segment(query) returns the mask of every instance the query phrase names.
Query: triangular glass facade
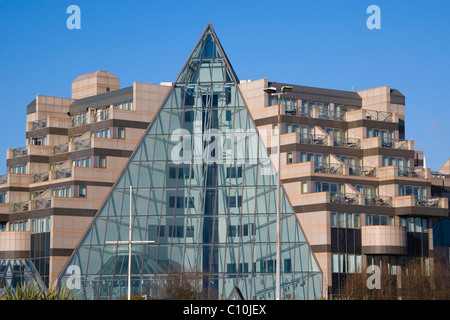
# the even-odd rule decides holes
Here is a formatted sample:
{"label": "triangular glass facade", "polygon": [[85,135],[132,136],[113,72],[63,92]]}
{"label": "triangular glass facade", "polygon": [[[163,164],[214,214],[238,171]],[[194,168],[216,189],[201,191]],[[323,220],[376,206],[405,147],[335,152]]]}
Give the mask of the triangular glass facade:
{"label": "triangular glass facade", "polygon": [[0,260],[0,298],[4,295],[6,290],[16,289],[18,284],[19,285],[24,287],[29,286],[34,289],[36,285],[38,289],[44,290],[46,289],[45,285],[40,276],[38,272],[32,262],[28,259],[8,259],[4,260]]}
{"label": "triangular glass facade", "polygon": [[[131,287],[133,295],[146,295],[151,298],[168,298],[169,287],[175,277],[184,277],[193,291],[201,292],[203,298],[226,299],[237,286],[245,299],[275,299],[276,217],[277,181],[269,158],[237,85],[238,80],[210,24],[208,25],[157,114],[67,265],[60,278],[60,285],[74,280],[74,266],[80,273],[82,293],[79,297],[94,299],[115,299],[127,296],[128,245],[116,242],[129,240],[130,184],[132,188],[132,232]],[[302,299],[315,299],[322,296],[322,274],[284,192],[282,192],[281,229],[281,298]],[[154,241],[154,243],[139,243],[139,241]]]}

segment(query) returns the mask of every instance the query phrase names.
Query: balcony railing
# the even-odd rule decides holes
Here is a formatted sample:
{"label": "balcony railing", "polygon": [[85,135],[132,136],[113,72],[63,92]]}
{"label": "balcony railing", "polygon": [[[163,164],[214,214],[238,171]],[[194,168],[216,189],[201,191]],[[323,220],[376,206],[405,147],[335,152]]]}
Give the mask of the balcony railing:
{"label": "balcony railing", "polygon": [[74,127],[84,125],[89,123],[89,118],[87,113],[84,113],[80,114],[76,114],[72,116],[71,121],[72,127]]}
{"label": "balcony railing", "polygon": [[32,130],[35,130],[47,127],[47,119],[41,119],[43,120],[39,120],[32,122]]}
{"label": "balcony railing", "polygon": [[87,149],[91,148],[91,139],[85,139],[83,140],[75,141],[75,150],[80,150]]}
{"label": "balcony railing", "polygon": [[345,138],[335,137],[334,140],[334,146],[344,147],[351,148],[359,149],[361,147],[360,140],[361,139],[353,138]]}
{"label": "balcony railing", "polygon": [[71,177],[72,172],[72,168],[67,168],[63,169],[55,170],[55,178],[58,179],[62,179],[66,178]]}
{"label": "balcony railing", "polygon": [[420,207],[440,208],[441,206],[441,198],[437,197],[416,197],[415,202],[415,206]]}
{"label": "balcony railing", "polygon": [[109,109],[101,109],[103,110],[99,110],[94,113],[94,122],[97,122],[110,119],[111,117],[111,113]]}
{"label": "balcony railing", "polygon": [[403,149],[404,150],[408,149],[408,144],[406,140],[391,139],[387,138],[382,138],[382,147],[385,148]]}
{"label": "balcony railing", "polygon": [[29,202],[27,201],[23,201],[19,202],[13,202],[13,212],[21,212],[28,211],[29,209]]}
{"label": "balcony railing", "polygon": [[23,147],[20,147],[13,149],[13,158],[24,156],[26,156],[28,154],[28,150],[26,146],[21,146]]}
{"label": "balcony railing", "polygon": [[320,110],[319,108],[319,118],[323,119],[338,120],[344,120],[345,114],[345,112],[341,111],[336,111]]}
{"label": "balcony railing", "polygon": [[392,197],[386,196],[366,196],[365,199],[365,205],[385,207],[391,207],[392,205]]}
{"label": "balcony railing", "polygon": [[343,175],[343,166],[340,164],[324,164],[322,165],[320,164],[315,166],[315,172],[318,173],[337,174]]}
{"label": "balcony railing", "polygon": [[58,154],[67,153],[69,151],[69,147],[68,143],[64,143],[66,144],[62,144],[54,146],[53,147],[53,153],[54,155]]}
{"label": "balcony railing", "polygon": [[330,202],[333,203],[352,204],[358,204],[358,194],[342,193],[331,193],[330,196]]}
{"label": "balcony railing", "polygon": [[387,122],[392,122],[392,113],[379,111],[371,110],[366,110],[366,119],[371,120]]}
{"label": "balcony railing", "polygon": [[359,176],[368,177],[375,177],[376,175],[376,167],[362,166],[350,166],[349,169],[349,175]]}
{"label": "balcony railing", "polygon": [[299,107],[297,110],[297,115],[305,117],[312,117],[312,108],[308,107]]}
{"label": "balcony railing", "polygon": [[49,181],[49,172],[42,172],[40,173],[35,173],[33,176],[33,181],[34,183],[38,183],[42,182]]}
{"label": "balcony railing", "polygon": [[36,199],[35,202],[35,209],[41,209],[50,208],[51,206],[51,198],[46,198],[42,199]]}
{"label": "balcony railing", "polygon": [[307,134],[301,133],[300,136],[300,143],[311,144],[323,145],[327,145],[327,135],[315,134]]}
{"label": "balcony railing", "polygon": [[424,178],[425,176],[425,170],[423,169],[417,170],[413,168],[398,168],[398,176],[403,177],[407,177]]}
{"label": "balcony railing", "polygon": [[7,174],[2,174],[4,175],[0,175],[0,185],[5,184],[7,184],[8,181]]}

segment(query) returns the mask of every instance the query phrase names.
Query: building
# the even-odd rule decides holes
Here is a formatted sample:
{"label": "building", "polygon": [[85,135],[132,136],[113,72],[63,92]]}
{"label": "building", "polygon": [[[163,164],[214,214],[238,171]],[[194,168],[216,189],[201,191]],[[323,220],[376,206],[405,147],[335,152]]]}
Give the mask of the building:
{"label": "building", "polygon": [[26,146],[7,150],[7,174],[3,175],[0,181],[0,231],[0,259],[30,260],[35,267],[46,285],[53,283],[104,199],[155,113],[170,87],[141,83],[135,83],[130,87],[119,89],[119,78],[106,71],[96,71],[76,78],[72,84],[72,98],[63,98],[38,95],[27,107]]}
{"label": "building", "polygon": [[[274,299],[276,290],[276,211],[280,202],[280,243],[281,299],[314,299],[335,294],[350,273],[362,272],[371,264],[388,265],[390,273],[398,276],[407,260],[419,258],[428,265],[434,260],[433,227],[448,216],[448,188],[440,191],[435,187],[449,184],[444,172],[438,176],[424,166],[423,153],[414,149],[414,141],[405,139],[405,96],[388,86],[355,92],[293,85],[267,80],[239,81],[212,27],[209,23],[174,83],[169,86],[134,83],[132,87],[120,89],[118,78],[103,70],[77,77],[72,83],[72,99],[37,96],[27,108],[27,147],[8,150],[7,160],[8,170],[0,186],[0,261],[24,259],[34,265],[46,284],[68,285],[83,290],[83,298],[114,299],[126,296],[128,263],[131,267],[131,290],[133,294],[163,298],[170,278],[185,276],[210,299],[227,298],[237,287],[246,299]],[[270,88],[293,88],[278,99],[263,90]],[[280,198],[277,193],[278,166],[281,172]],[[278,131],[281,139],[280,163],[277,149]],[[130,227],[132,231],[131,258],[128,244]]]}

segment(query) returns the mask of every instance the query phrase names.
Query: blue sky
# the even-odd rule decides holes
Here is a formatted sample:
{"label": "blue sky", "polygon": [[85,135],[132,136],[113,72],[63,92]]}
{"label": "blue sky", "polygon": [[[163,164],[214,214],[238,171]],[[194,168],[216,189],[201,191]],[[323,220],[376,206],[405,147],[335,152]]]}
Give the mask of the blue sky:
{"label": "blue sky", "polygon": [[[278,2],[261,0],[158,1],[142,0],[127,1],[109,0],[36,0],[32,1],[12,0],[0,0],[0,104],[2,119],[0,130],[0,174],[6,173],[6,149],[25,145],[26,106],[38,94],[63,97],[71,97],[71,83],[78,75],[97,70],[108,70],[121,79],[121,87],[131,86],[133,81],[159,84],[163,81],[174,81],[206,25],[211,22],[240,80],[267,78],[272,81],[345,90],[360,90],[386,85],[399,90],[406,96],[406,138],[415,140],[415,149],[425,151],[427,166],[436,171],[450,156],[449,124],[450,120],[450,1],[371,1],[357,0],[335,1],[284,1],[282,5]],[[373,3],[381,8],[381,30],[369,30],[365,24],[370,15],[365,10]],[[69,30],[65,24],[69,16],[66,12],[69,5],[78,5],[81,10],[81,30]]]}

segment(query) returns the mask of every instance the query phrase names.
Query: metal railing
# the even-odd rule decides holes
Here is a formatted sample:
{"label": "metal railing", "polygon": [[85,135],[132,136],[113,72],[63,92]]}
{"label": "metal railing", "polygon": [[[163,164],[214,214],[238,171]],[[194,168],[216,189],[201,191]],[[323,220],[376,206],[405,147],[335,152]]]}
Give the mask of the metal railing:
{"label": "metal railing", "polygon": [[94,122],[97,122],[110,119],[111,117],[111,113],[109,109],[103,109],[96,111],[94,114]]}
{"label": "metal railing", "polygon": [[398,168],[398,176],[401,177],[407,177],[424,178],[425,176],[425,171],[424,169],[418,170],[413,169],[415,168]]}
{"label": "metal railing", "polygon": [[366,110],[366,114],[365,115],[366,119],[371,120],[387,122],[392,122],[392,113],[388,112],[379,111],[371,110]]}
{"label": "metal railing", "polygon": [[382,138],[382,147],[384,148],[388,148],[401,149],[405,150],[409,147],[408,146],[407,140],[402,140],[386,138]]}
{"label": "metal railing", "polygon": [[80,150],[87,149],[91,148],[91,139],[83,139],[85,140],[74,141],[75,143],[75,150]]}
{"label": "metal railing", "polygon": [[23,147],[20,147],[13,149],[13,158],[17,157],[26,156],[28,154],[28,150],[26,146],[21,146]]}
{"label": "metal railing", "polygon": [[330,196],[330,202],[333,203],[352,204],[358,204],[358,194],[342,193],[331,193]]}
{"label": "metal railing", "polygon": [[334,146],[344,147],[351,148],[359,149],[361,147],[360,140],[361,139],[353,138],[348,138],[338,137],[334,137]]}
{"label": "metal railing", "polygon": [[49,172],[43,172],[39,173],[35,173],[33,176],[33,182],[36,183],[42,182],[49,181]]}
{"label": "metal railing", "polygon": [[89,118],[87,113],[84,113],[80,114],[76,114],[72,116],[71,121],[72,127],[74,127],[84,125],[89,123]]}
{"label": "metal railing", "polygon": [[69,149],[69,147],[68,143],[64,143],[66,144],[62,144],[54,146],[53,147],[53,154],[55,155],[57,154],[68,153]]}
{"label": "metal railing", "polygon": [[343,175],[343,165],[339,164],[317,164],[315,167],[315,172],[318,173],[337,174]]}
{"label": "metal railing", "polygon": [[344,120],[345,114],[345,112],[341,111],[336,111],[320,110],[319,108],[319,118],[323,119],[338,120]]}
{"label": "metal railing", "polygon": [[297,111],[297,115],[305,117],[312,117],[312,108],[308,107],[300,106],[302,107],[298,107]]}
{"label": "metal railing", "polygon": [[36,199],[35,202],[35,209],[41,209],[50,208],[51,206],[51,198],[45,198],[41,199]]}
{"label": "metal railing", "polygon": [[66,178],[71,177],[72,172],[72,168],[64,168],[66,169],[61,169],[55,170],[55,178],[58,179],[62,179]]}
{"label": "metal railing", "polygon": [[437,197],[416,197],[415,200],[415,206],[422,207],[428,207],[433,208],[431,207],[440,208],[441,206],[441,198]]}
{"label": "metal railing", "polygon": [[315,134],[310,134],[300,133],[300,143],[311,144],[323,145],[327,145],[327,135]]}
{"label": "metal railing", "polygon": [[4,175],[0,175],[0,185],[3,184],[7,184],[8,181],[7,174],[2,174]]}
{"label": "metal railing", "polygon": [[362,166],[350,166],[349,169],[349,175],[359,176],[368,177],[375,177],[376,175],[376,167]]}
{"label": "metal railing", "polygon": [[41,120],[37,120],[33,122],[32,123],[32,130],[35,130],[47,127],[47,119],[43,119]]}
{"label": "metal railing", "polygon": [[21,212],[28,211],[29,209],[29,202],[27,201],[23,201],[19,202],[13,202],[13,212]]}
{"label": "metal railing", "polygon": [[376,206],[380,206],[387,207],[385,206],[391,207],[392,205],[392,197],[386,196],[365,196],[365,205]]}

